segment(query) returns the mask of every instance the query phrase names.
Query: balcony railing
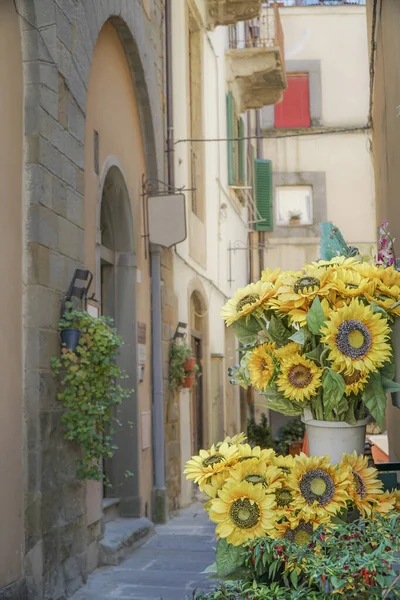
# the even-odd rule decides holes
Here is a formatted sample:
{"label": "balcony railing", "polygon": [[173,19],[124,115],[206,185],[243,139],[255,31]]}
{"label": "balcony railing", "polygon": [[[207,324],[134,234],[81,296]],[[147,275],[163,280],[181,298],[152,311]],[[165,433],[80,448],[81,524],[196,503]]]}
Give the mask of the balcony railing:
{"label": "balcony railing", "polygon": [[[278,0],[279,6],[282,7],[294,7],[299,6],[303,7],[306,6],[310,7],[321,6],[361,6],[366,5],[366,0]],[[269,2],[263,2],[263,7],[269,7],[273,5],[273,1]]]}
{"label": "balcony railing", "polygon": [[261,0],[206,0],[206,4],[207,26],[211,29],[220,25],[230,25],[253,18],[259,15],[261,10]]}
{"label": "balcony railing", "polygon": [[246,24],[246,36],[244,40],[236,39],[236,28],[231,28],[229,42],[229,51],[227,52],[228,78],[239,112],[244,112],[250,109],[258,108],[279,102],[287,85],[284,61],[284,37],[277,2],[269,7],[264,7],[260,16]]}

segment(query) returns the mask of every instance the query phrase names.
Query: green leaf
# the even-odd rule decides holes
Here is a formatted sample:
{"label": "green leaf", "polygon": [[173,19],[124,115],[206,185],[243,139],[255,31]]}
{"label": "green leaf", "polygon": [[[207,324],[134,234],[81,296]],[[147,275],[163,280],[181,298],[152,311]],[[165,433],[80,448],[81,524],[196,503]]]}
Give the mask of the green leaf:
{"label": "green leaf", "polygon": [[338,407],[341,400],[344,394],[345,384],[343,377],[333,370],[328,368],[324,372],[322,380],[323,392],[323,402],[325,418],[329,418],[332,414],[333,410]]}
{"label": "green leaf", "polygon": [[257,335],[260,330],[260,326],[255,319],[248,319],[247,324],[246,324],[243,318],[233,323],[230,327],[234,332],[238,340],[243,344],[251,344],[257,341]]}
{"label": "green leaf", "polygon": [[381,376],[382,387],[386,393],[392,393],[399,392],[400,390],[400,384],[387,378],[383,376]]}
{"label": "green leaf", "polygon": [[348,407],[344,417],[344,421],[350,425],[354,425],[357,421],[355,414],[355,409],[357,401],[357,397],[353,397],[348,400]]}
{"label": "green leaf", "polygon": [[304,345],[305,341],[305,335],[303,330],[301,329],[296,332],[296,333],[289,337],[289,341],[290,340],[297,343],[301,345]]}
{"label": "green leaf", "polygon": [[370,305],[371,308],[374,313],[378,313],[383,314],[384,317],[386,318],[390,317],[389,316],[386,310],[375,303],[373,301]]}
{"label": "green leaf", "polygon": [[217,563],[215,562],[213,563],[207,567],[205,567],[207,568],[200,573],[204,574],[216,574],[217,572]]}
{"label": "green leaf", "polygon": [[321,327],[324,323],[326,319],[320,300],[319,300],[318,295],[314,300],[307,314],[306,319],[307,325],[310,331],[315,335],[319,335]]}
{"label": "green leaf", "polygon": [[291,332],[289,329],[287,329],[280,319],[273,314],[271,317],[268,329],[268,332],[272,340],[276,342],[278,346],[283,346],[287,344],[290,338]]}
{"label": "green leaf", "polygon": [[380,370],[382,376],[391,380],[395,378],[396,373],[396,369],[394,361],[394,356],[393,356],[391,361],[385,362],[383,366]]}
{"label": "green leaf", "polygon": [[241,546],[234,546],[226,541],[226,539],[221,539],[217,541],[216,555],[217,575],[220,576],[225,577],[233,573],[235,570],[244,565],[245,557],[247,552],[245,548]]}
{"label": "green leaf", "polygon": [[307,353],[306,354],[305,356],[310,359],[318,363],[319,364],[321,364],[321,355],[324,348],[321,344],[317,344],[319,345],[313,350]]}
{"label": "green leaf", "polygon": [[290,579],[292,584],[295,589],[297,589],[298,581],[298,575],[296,569],[295,569],[291,572],[290,577]]}
{"label": "green leaf", "polygon": [[257,405],[266,407],[281,413],[288,416],[293,416],[302,415],[303,409],[296,404],[291,401],[287,399],[273,388],[268,388],[263,395],[266,397],[267,401],[265,404],[257,403]]}
{"label": "green leaf", "polygon": [[384,427],[385,416],[387,400],[385,391],[383,387],[380,372],[376,373],[372,373],[366,386],[364,389],[362,398],[363,398],[364,403],[375,420],[381,429]]}

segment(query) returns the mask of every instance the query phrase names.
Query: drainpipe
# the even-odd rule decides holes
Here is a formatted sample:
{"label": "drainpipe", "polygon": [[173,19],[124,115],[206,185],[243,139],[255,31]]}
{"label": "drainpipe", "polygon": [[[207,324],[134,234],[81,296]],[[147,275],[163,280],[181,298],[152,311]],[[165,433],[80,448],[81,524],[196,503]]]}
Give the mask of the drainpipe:
{"label": "drainpipe", "polygon": [[[168,502],[165,479],[165,429],[163,383],[162,330],[161,276],[161,250],[159,246],[151,246],[151,277],[152,297],[151,301],[152,321],[152,349],[153,369],[152,373],[153,395],[152,425],[153,431],[153,471],[154,475],[153,490],[153,520],[157,523],[165,523],[168,519]],[[173,141],[172,85],[171,27],[171,0],[165,0],[165,36],[167,119],[167,162],[168,182],[170,190],[174,188]]]}

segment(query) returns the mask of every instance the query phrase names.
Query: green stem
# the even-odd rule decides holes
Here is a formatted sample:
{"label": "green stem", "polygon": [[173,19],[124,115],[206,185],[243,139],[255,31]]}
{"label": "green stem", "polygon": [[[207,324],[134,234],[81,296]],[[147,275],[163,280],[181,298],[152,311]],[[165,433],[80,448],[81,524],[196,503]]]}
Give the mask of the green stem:
{"label": "green stem", "polygon": [[273,341],[273,340],[266,326],[265,320],[263,323],[263,320],[260,318],[253,315],[254,318],[260,326],[261,330],[265,333],[267,338],[271,341]]}

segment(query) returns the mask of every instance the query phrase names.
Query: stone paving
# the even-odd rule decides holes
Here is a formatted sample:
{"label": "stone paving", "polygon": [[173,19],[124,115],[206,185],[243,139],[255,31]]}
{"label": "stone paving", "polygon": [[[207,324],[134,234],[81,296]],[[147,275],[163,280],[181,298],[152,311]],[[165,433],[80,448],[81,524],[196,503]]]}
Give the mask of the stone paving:
{"label": "stone paving", "polygon": [[89,577],[88,584],[73,596],[72,600],[185,600],[187,593],[190,597],[194,588],[206,589],[212,587],[213,583],[201,572],[213,562],[215,557],[214,550],[215,546],[214,527],[209,521],[201,503],[196,503],[182,511],[165,525],[157,526],[155,535],[118,566],[99,569]]}

